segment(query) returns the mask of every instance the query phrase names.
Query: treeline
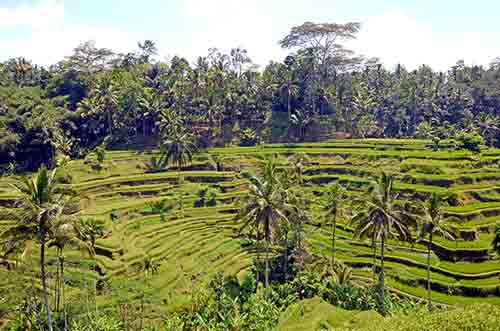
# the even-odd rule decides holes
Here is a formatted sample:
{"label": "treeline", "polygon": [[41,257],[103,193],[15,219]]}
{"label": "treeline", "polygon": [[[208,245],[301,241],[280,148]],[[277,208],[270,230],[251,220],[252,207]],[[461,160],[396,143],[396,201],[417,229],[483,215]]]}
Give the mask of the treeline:
{"label": "treeline", "polygon": [[197,136],[199,147],[232,143],[250,144],[262,141],[319,139],[325,128],[330,132],[343,132],[350,137],[410,137],[446,139],[466,134],[489,146],[500,146],[500,59],[487,66],[466,66],[462,60],[446,72],[438,72],[426,65],[409,72],[402,64],[389,71],[378,59],[362,57],[343,47],[342,43],[355,37],[360,28],[358,23],[336,24],[322,24],[306,23],[293,29],[279,44],[292,52],[281,62],[271,62],[264,68],[256,67],[245,49],[234,48],[228,54],[214,48],[193,63],[179,56],[166,61],[155,61],[157,51],[153,41],[138,43],[138,50],[123,55],[87,42],[75,48],[72,54],[49,68],[40,67],[21,57],[0,64],[0,158],[4,171],[35,169],[43,162],[51,166],[58,154],[76,157],[85,155],[88,150],[102,144],[109,146],[135,143],[156,144],[162,128],[175,124]]}

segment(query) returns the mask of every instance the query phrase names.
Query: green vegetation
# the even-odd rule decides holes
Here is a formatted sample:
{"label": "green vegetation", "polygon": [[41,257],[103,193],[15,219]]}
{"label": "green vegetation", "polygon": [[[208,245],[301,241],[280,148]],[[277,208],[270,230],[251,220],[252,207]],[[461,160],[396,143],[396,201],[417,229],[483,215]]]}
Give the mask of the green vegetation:
{"label": "green vegetation", "polygon": [[294,53],[257,71],[245,49],[236,48],[227,55],[215,49],[194,64],[177,56],[166,62],[152,60],[157,48],[151,40],[139,43],[139,51],[121,55],[87,42],[77,47],[72,54],[52,68],[37,67],[21,57],[0,64],[0,278],[7,280],[0,285],[0,330],[61,331],[98,330],[126,331],[161,330],[177,331],[240,330],[498,330],[500,230],[500,93],[500,66],[470,67],[460,63],[444,75],[424,66],[410,73],[401,66],[390,72],[374,59],[366,59],[344,48],[343,43],[356,37],[360,24],[305,24],[295,27],[279,44]]}

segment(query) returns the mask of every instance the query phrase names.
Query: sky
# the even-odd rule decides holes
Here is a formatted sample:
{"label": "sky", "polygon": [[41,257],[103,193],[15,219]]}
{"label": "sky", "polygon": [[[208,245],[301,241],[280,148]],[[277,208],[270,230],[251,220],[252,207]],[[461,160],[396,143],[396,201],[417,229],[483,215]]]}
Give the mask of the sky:
{"label": "sky", "polygon": [[400,63],[411,70],[424,63],[438,70],[445,70],[463,58],[467,64],[487,65],[495,58],[500,57],[500,1],[496,0],[340,0],[118,0],[0,0],[0,61],[21,56],[41,65],[52,65],[71,53],[72,49],[84,41],[95,40],[98,47],[106,47],[118,52],[136,51],[138,41],[151,39],[158,45],[160,59],[166,59],[178,54],[192,61],[199,55],[206,55],[209,48],[216,47],[224,51],[238,46],[246,48],[255,63],[264,66],[271,60],[281,61],[287,52],[280,49],[278,43],[293,27],[307,21],[335,23],[360,22],[362,27],[357,40],[349,43],[350,48],[367,57],[379,57],[389,69]]}

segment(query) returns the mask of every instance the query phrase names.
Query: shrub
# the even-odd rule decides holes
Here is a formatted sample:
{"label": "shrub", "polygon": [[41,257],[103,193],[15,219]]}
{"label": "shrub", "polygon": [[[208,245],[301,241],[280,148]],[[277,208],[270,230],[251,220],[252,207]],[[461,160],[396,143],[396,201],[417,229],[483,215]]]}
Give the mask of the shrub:
{"label": "shrub", "polygon": [[480,152],[480,147],[484,144],[484,140],[481,135],[480,135],[476,133],[462,133],[458,135],[456,139],[458,140],[460,148],[469,150],[475,152]]}
{"label": "shrub", "polygon": [[431,164],[417,163],[419,164],[411,163],[403,163],[401,166],[401,171],[404,172],[410,172],[408,171],[414,170],[419,173],[430,174],[443,174],[444,172],[442,168],[438,166]]}
{"label": "shrub", "polygon": [[203,185],[198,191],[197,196],[198,194],[198,198],[194,203],[194,207],[200,208],[201,207],[213,207],[217,205],[217,200],[216,200],[218,192],[218,190],[214,188],[212,188],[206,185]]}
{"label": "shrub", "polygon": [[147,172],[151,172],[152,173],[164,171],[167,166],[167,163],[166,158],[163,154],[158,157],[157,156],[153,156],[147,161],[146,166]]}
{"label": "shrub", "polygon": [[496,331],[499,329],[500,313],[500,308],[497,306],[482,304],[458,308],[454,308],[448,311],[438,311],[430,314],[423,310],[416,313],[403,316],[396,316],[385,320],[380,323],[374,324],[367,328],[363,328],[363,330],[370,331],[447,331],[470,331],[474,330],[489,331]]}
{"label": "shrub", "polygon": [[258,137],[254,130],[250,128],[245,128],[247,129],[242,130],[240,138],[240,146],[254,146],[256,145],[258,141]]}
{"label": "shrub", "polygon": [[77,321],[73,321],[69,329],[71,331],[122,331],[123,329],[121,323],[116,319],[110,316],[106,315],[100,316],[92,315],[85,319]]}
{"label": "shrub", "polygon": [[145,211],[146,214],[160,214],[160,218],[163,222],[165,219],[165,214],[169,212],[172,208],[172,206],[168,200],[164,199],[163,200],[150,202],[146,204]]}
{"label": "shrub", "polygon": [[62,184],[71,184],[73,180],[73,177],[69,171],[65,169],[62,169],[57,171],[56,178],[57,182],[58,182]]}

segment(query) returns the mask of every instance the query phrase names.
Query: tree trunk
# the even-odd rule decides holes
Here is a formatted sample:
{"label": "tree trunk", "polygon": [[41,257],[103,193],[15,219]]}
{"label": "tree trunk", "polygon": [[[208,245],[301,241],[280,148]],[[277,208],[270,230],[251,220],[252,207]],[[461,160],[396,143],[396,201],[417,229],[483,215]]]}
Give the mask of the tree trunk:
{"label": "tree trunk", "polygon": [[265,288],[268,288],[269,284],[269,242],[270,241],[266,240],[266,246],[265,271]]}
{"label": "tree trunk", "polygon": [[[59,263],[56,267],[56,271],[55,290],[55,309],[58,313],[60,310],[60,268],[60,264]],[[58,250],[58,256],[60,255],[59,251],[59,247]]]}
{"label": "tree trunk", "polygon": [[428,301],[428,310],[432,312],[432,303],[431,286],[430,263],[432,240],[433,240],[433,236],[432,231],[429,236],[428,250],[427,255],[427,281]]}
{"label": "tree trunk", "polygon": [[332,267],[336,266],[335,265],[335,246],[336,228],[336,223],[337,211],[335,210],[333,219],[332,230]]}
{"label": "tree trunk", "polygon": [[288,267],[288,231],[285,231],[285,244],[284,261],[284,265],[283,269],[284,275],[284,279],[285,283],[287,279]]}
{"label": "tree trunk", "polygon": [[64,313],[64,331],[65,331],[68,329],[67,324],[68,320],[67,319],[67,312],[65,298],[65,283],[64,264],[64,256],[61,256],[60,264],[61,276],[61,283],[62,301]]}
{"label": "tree trunk", "polygon": [[385,311],[385,304],[384,300],[385,292],[385,272],[384,261],[385,241],[385,237],[386,236],[382,235],[381,242],[381,271],[379,279],[379,283],[380,303],[381,314],[385,316],[386,312]]}
{"label": "tree trunk", "polygon": [[376,247],[377,249],[376,243],[376,239],[375,232],[372,236],[373,255],[373,281],[375,285],[376,275]]}
{"label": "tree trunk", "polygon": [[256,279],[256,283],[258,286],[259,280],[259,275],[260,259],[261,254],[260,253],[260,245],[259,234],[257,233],[256,249],[257,253],[257,261],[256,276],[255,274]]}
{"label": "tree trunk", "polygon": [[42,289],[43,289],[43,298],[47,315],[48,330],[53,331],[52,321],[52,317],[50,308],[47,285],[45,269],[45,238],[42,238],[40,253],[40,268],[41,272],[40,273]]}
{"label": "tree trunk", "polygon": [[290,85],[288,85],[288,93],[287,102],[288,118],[288,123],[290,123],[291,119],[291,96]]}
{"label": "tree trunk", "polygon": [[178,168],[178,179],[179,195],[179,201],[181,213],[181,217],[184,217],[183,200],[183,196],[181,188],[181,166],[179,163]]}
{"label": "tree trunk", "polygon": [[110,137],[112,134],[112,117],[111,110],[108,110],[107,115],[108,126],[108,130]]}

